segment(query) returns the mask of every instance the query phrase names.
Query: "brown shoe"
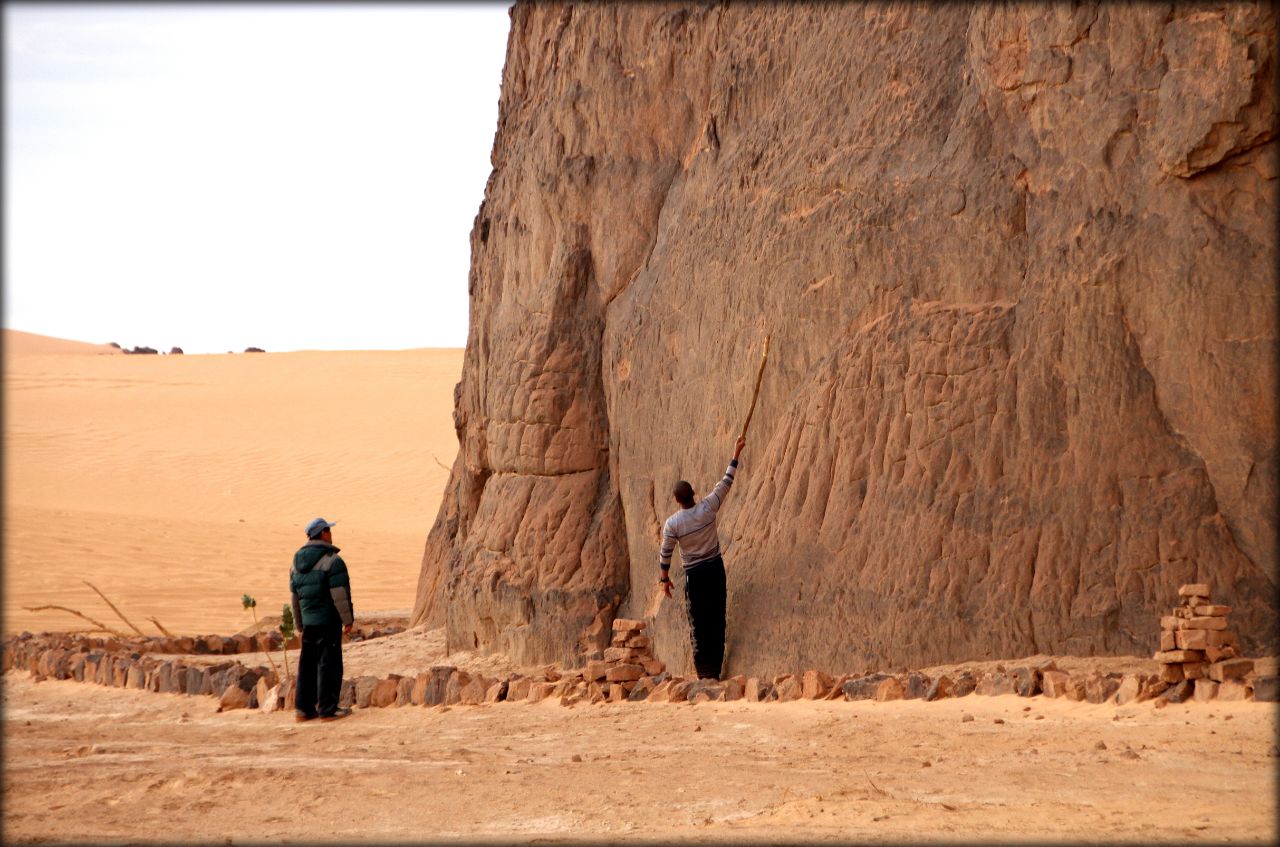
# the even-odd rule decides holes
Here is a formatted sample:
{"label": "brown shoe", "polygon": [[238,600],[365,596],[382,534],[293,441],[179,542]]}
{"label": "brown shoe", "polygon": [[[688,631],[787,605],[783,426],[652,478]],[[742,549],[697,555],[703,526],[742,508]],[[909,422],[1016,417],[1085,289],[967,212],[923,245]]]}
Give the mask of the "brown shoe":
{"label": "brown shoe", "polygon": [[317,715],[308,714],[300,711],[295,713],[295,721],[300,723],[309,721],[315,719]]}
{"label": "brown shoe", "polygon": [[329,714],[323,714],[318,717],[322,721],[330,721],[335,720],[349,716],[351,713],[351,709],[347,708],[340,708]]}

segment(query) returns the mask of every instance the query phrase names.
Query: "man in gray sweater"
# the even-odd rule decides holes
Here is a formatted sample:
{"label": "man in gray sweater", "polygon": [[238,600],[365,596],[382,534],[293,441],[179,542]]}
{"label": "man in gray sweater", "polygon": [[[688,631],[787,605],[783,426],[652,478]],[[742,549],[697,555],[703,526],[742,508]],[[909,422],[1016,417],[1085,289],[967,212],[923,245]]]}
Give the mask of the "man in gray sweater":
{"label": "man in gray sweater", "polygon": [[679,544],[685,577],[686,608],[691,630],[694,665],[699,678],[718,679],[722,668],[725,644],[726,580],[716,524],[717,514],[733,483],[739,457],[746,443],[745,437],[738,437],[734,454],[723,477],[706,498],[696,502],[693,487],[683,479],[673,487],[673,496],[681,508],[667,519],[663,527],[660,555],[661,583],[665,597],[671,597],[670,565],[675,546]]}

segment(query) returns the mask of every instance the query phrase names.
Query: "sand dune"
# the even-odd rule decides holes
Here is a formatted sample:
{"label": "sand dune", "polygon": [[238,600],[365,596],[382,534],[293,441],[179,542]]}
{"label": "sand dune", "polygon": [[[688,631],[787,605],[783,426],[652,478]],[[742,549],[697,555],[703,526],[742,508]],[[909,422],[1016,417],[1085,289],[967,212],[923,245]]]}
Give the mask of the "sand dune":
{"label": "sand dune", "polygon": [[166,356],[63,356],[97,347],[5,331],[5,631],[76,628],[80,623],[62,612],[26,613],[22,607],[51,603],[72,606],[106,623],[113,613],[80,581],[88,578],[105,591],[146,632],[156,632],[144,619],[152,615],[174,633],[234,632],[249,621],[239,604],[242,592],[255,594],[261,611],[277,611],[287,599],[286,574],[292,552],[304,539],[301,526],[317,514],[339,522],[334,535],[351,567],[357,612],[411,607],[422,551],[457,446],[451,417],[453,388],[461,371],[461,349]]}
{"label": "sand dune", "polygon": [[108,344],[97,344],[77,341],[8,329],[3,329],[3,352],[6,357],[17,355],[53,355],[76,354],[123,355],[123,350]]}

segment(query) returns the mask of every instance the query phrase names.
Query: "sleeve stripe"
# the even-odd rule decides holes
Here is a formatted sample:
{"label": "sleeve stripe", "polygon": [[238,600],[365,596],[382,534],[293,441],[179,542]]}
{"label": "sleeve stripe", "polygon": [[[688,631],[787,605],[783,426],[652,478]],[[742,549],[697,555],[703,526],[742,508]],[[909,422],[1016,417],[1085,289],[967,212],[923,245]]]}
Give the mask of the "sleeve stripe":
{"label": "sleeve stripe", "polygon": [[677,536],[675,536],[677,539],[686,537],[705,528],[715,522],[714,517],[712,520]]}

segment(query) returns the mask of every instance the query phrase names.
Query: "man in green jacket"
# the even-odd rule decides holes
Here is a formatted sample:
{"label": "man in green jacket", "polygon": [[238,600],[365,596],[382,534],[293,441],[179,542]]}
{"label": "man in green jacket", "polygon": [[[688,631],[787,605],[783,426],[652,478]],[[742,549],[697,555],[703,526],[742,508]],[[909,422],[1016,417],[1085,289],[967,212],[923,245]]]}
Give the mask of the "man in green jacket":
{"label": "man in green jacket", "polygon": [[351,710],[338,706],[343,674],[341,647],[343,633],[350,633],[354,619],[347,568],[332,540],[331,527],[337,524],[316,517],[306,527],[308,542],[296,552],[290,572],[291,608],[301,636],[301,653],[298,663],[295,719],[300,722],[318,717],[322,720],[331,720],[347,716]]}

